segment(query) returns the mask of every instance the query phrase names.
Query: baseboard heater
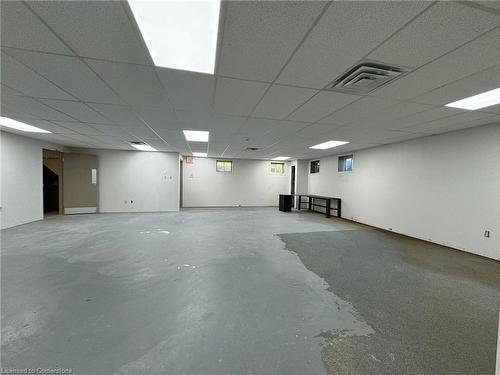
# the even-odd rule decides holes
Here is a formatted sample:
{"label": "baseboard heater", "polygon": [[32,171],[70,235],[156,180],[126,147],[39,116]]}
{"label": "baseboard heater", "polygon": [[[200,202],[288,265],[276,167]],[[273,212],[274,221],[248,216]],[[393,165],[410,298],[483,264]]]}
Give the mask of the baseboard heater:
{"label": "baseboard heater", "polygon": [[69,208],[64,208],[64,213],[65,215],[78,214],[87,214],[96,213],[97,211],[97,207],[71,207]]}

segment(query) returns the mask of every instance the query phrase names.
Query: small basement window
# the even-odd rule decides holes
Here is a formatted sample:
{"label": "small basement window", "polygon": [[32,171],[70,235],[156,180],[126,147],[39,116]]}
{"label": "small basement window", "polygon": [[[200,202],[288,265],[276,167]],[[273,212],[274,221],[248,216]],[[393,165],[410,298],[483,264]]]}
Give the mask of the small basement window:
{"label": "small basement window", "polygon": [[310,161],[310,173],[319,173],[320,169],[320,160]]}
{"label": "small basement window", "polygon": [[284,163],[271,162],[271,173],[283,174],[284,172]]}
{"label": "small basement window", "polygon": [[231,173],[232,171],[232,161],[225,161],[217,160],[216,163],[216,170],[217,172],[226,173]]}
{"label": "small basement window", "polygon": [[352,171],[353,167],[353,155],[351,154],[352,155],[340,156],[338,159],[338,170],[339,172],[348,171]]}

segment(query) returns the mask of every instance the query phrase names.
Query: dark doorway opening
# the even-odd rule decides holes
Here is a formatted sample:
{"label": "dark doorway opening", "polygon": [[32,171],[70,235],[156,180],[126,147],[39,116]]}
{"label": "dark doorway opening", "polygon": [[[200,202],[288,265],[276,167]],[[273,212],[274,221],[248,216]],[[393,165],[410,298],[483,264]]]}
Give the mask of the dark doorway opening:
{"label": "dark doorway opening", "polygon": [[[291,194],[295,194],[295,182],[296,166],[291,166],[291,188],[290,190]],[[295,198],[293,198],[292,201],[292,208],[295,208]]]}
{"label": "dark doorway opening", "polygon": [[45,165],[43,165],[43,202],[44,214],[59,214],[59,176]]}
{"label": "dark doorway opening", "polygon": [[63,182],[62,177],[62,153],[57,151],[43,149],[43,206],[44,216],[48,216],[62,214],[63,204],[62,186]]}

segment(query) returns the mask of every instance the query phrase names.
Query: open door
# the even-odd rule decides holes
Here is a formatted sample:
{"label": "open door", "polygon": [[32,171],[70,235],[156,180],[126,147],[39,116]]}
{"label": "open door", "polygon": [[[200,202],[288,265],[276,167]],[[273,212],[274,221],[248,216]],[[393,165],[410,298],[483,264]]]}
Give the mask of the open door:
{"label": "open door", "polygon": [[63,160],[63,186],[64,214],[72,214],[97,213],[97,155],[70,153],[65,153]]}

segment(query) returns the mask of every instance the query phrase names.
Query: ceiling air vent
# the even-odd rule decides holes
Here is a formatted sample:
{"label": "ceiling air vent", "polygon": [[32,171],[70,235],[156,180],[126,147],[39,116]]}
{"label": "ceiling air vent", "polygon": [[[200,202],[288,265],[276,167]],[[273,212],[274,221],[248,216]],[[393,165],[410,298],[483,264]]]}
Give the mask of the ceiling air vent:
{"label": "ceiling air vent", "polygon": [[134,145],[146,145],[146,143],[138,141],[128,141],[129,144]]}
{"label": "ceiling air vent", "polygon": [[257,151],[261,149],[262,148],[256,147],[248,147],[244,150],[249,151]]}
{"label": "ceiling air vent", "polygon": [[343,75],[337,79],[327,88],[328,90],[344,92],[366,94],[396,79],[409,72],[409,68],[390,66],[379,63],[369,62],[363,62],[353,67]]}

